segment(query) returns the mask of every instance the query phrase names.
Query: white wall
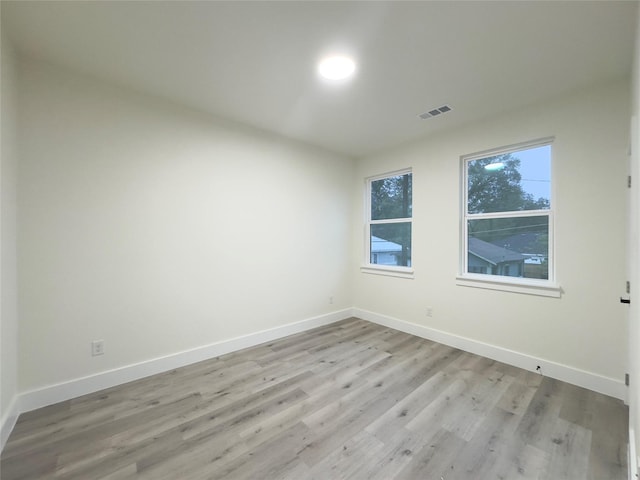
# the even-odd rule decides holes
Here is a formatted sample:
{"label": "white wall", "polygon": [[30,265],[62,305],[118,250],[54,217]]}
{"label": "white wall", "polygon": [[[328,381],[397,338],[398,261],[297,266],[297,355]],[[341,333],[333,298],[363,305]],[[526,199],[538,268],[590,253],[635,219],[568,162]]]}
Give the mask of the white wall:
{"label": "white wall", "polygon": [[[21,148],[18,190],[19,287],[20,295],[19,389],[23,392],[298,321],[351,306],[350,279],[351,191],[355,166],[352,160],[231,124],[36,62],[21,62],[19,143]],[[104,338],[106,355],[90,357],[90,341]]]}
{"label": "white wall", "polygon": [[0,156],[2,160],[0,166],[0,228],[1,232],[0,245],[0,283],[2,295],[0,301],[0,425],[2,429],[0,436],[0,446],[4,444],[17,414],[16,400],[18,391],[17,377],[18,371],[17,359],[18,333],[17,294],[16,239],[16,174],[17,150],[15,138],[16,134],[16,98],[15,61],[13,49],[7,40],[2,38],[1,99],[0,98],[2,135]]}
{"label": "white wall", "polygon": [[628,267],[632,286],[630,312],[628,320],[629,324],[629,370],[630,376],[629,405],[630,470],[634,476],[637,472],[638,459],[640,455],[640,443],[637,439],[637,435],[640,430],[640,234],[640,190],[639,186],[640,174],[640,125],[639,121],[640,113],[640,9],[636,26],[636,40],[633,63],[632,82],[631,143],[631,174],[634,179],[630,202],[630,230],[629,263]]}
{"label": "white wall", "polygon": [[2,429],[0,435],[0,448],[4,443],[15,420],[17,392],[17,343],[18,335],[17,302],[16,235],[16,165],[17,151],[15,138],[16,132],[15,105],[16,99],[15,62],[14,53],[6,38],[2,38],[1,65],[1,83],[0,104],[1,110],[0,219],[1,236],[0,241],[0,289],[1,293],[0,304],[0,425]]}
{"label": "white wall", "polygon": [[[624,80],[573,94],[366,158],[354,165],[351,160],[222,121],[37,62],[24,61],[19,64],[18,141],[20,164],[18,173],[19,353],[18,391],[22,393],[355,306],[361,309],[556,363],[621,382],[626,366],[625,309],[617,300],[624,290],[629,83]],[[454,285],[458,266],[459,191],[459,155],[552,135],[556,136],[554,154],[556,187],[558,279],[565,291],[560,299],[476,289]],[[363,178],[410,166],[414,173],[414,281],[358,273],[363,254]],[[90,341],[105,339],[106,355],[90,357]],[[433,307],[433,318],[426,317],[426,306]]]}
{"label": "white wall", "polygon": [[[625,275],[627,146],[628,142],[629,83],[621,81],[579,92],[430,138],[364,159],[358,162],[354,201],[355,218],[363,219],[363,178],[407,167],[413,167],[414,195],[413,280],[360,273],[356,278],[354,290],[355,307],[483,344],[494,346],[606,378],[619,383],[623,381],[626,364],[626,307],[619,304],[618,297],[624,293]],[[466,154],[548,136],[556,136],[553,146],[554,179],[556,190],[556,236],[557,278],[564,292],[560,299],[457,286],[455,280],[459,264],[460,156]],[[363,261],[363,230],[359,225],[355,232],[356,263]],[[433,307],[433,318],[426,317],[427,306]]]}

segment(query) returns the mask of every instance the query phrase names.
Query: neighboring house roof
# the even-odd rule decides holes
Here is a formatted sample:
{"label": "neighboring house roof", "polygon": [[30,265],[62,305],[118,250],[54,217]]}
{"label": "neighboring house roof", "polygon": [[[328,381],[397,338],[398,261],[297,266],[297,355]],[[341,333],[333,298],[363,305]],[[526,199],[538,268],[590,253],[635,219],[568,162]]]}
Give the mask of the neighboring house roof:
{"label": "neighboring house roof", "polygon": [[470,237],[468,240],[468,249],[469,253],[486,261],[494,265],[505,262],[523,261],[526,257],[519,253],[481,240],[476,238]]}
{"label": "neighboring house roof", "polygon": [[402,246],[399,244],[373,236],[371,238],[371,253],[402,252]]}
{"label": "neighboring house roof", "polygon": [[527,233],[522,233],[510,236],[505,238],[500,241],[503,245],[507,245],[510,250],[522,253],[535,254],[542,254],[538,240],[541,234],[533,232],[529,232]]}

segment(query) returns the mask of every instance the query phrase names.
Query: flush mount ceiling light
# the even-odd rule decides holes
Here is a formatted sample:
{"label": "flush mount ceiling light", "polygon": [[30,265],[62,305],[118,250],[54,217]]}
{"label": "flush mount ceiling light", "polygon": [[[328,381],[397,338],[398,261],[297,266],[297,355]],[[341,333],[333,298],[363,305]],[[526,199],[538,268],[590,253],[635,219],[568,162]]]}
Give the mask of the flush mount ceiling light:
{"label": "flush mount ceiling light", "polygon": [[332,56],[326,57],[319,62],[317,69],[319,74],[324,78],[330,80],[343,80],[352,76],[355,72],[355,63],[350,57],[335,55],[337,56]]}

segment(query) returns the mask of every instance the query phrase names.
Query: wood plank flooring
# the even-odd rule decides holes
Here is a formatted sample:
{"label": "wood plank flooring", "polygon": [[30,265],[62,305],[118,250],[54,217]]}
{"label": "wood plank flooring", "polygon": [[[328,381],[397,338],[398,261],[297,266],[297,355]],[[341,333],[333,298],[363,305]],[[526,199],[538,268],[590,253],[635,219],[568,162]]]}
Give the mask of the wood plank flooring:
{"label": "wood plank flooring", "polygon": [[358,319],[351,319],[21,415],[2,454],[1,475],[2,480],[33,479],[168,479],[436,479],[488,479],[613,480],[627,478],[627,409],[621,401],[555,380]]}

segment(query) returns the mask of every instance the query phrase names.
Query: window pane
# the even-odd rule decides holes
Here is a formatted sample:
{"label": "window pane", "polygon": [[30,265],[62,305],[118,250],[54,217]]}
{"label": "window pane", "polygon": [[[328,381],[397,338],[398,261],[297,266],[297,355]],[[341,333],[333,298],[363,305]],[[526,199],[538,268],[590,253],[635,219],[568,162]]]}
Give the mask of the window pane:
{"label": "window pane", "polygon": [[370,242],[370,248],[371,256],[370,263],[373,264],[395,266],[403,266],[407,267],[411,266],[411,223],[407,222],[399,223],[377,224],[371,225]]}
{"label": "window pane", "polygon": [[537,147],[466,162],[467,174],[467,210],[469,214],[546,209],[550,208],[550,173],[551,145]]}
{"label": "window pane", "polygon": [[412,174],[407,174],[389,177],[371,182],[371,220],[378,220],[400,218],[410,218],[412,215]]}
{"label": "window pane", "polygon": [[468,273],[481,273],[491,275],[544,279],[548,279],[549,244],[549,216],[542,216],[490,219],[468,220]]}

